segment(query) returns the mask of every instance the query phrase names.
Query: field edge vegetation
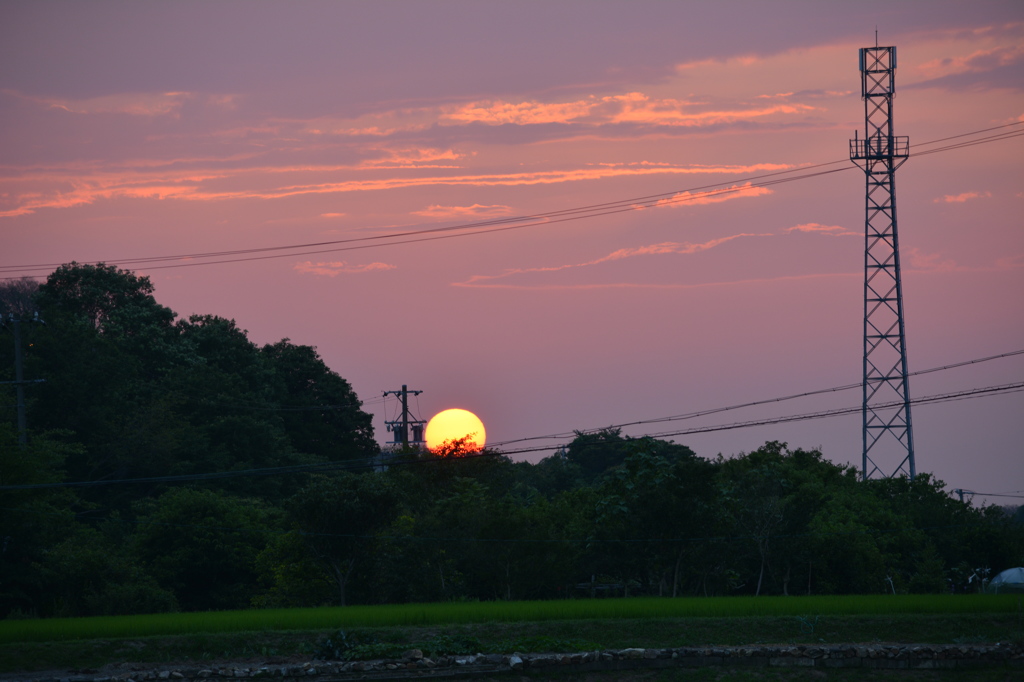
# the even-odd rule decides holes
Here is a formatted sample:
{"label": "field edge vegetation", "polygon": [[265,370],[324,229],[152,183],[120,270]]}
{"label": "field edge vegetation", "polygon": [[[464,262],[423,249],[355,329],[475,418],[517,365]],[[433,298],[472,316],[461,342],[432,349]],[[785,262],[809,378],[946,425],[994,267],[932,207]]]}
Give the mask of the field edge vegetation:
{"label": "field edge vegetation", "polygon": [[889,617],[916,614],[1006,614],[1021,619],[1022,599],[1020,595],[842,595],[834,596],[682,598],[658,598],[501,602],[470,602],[201,612],[0,621],[0,643],[107,638],[128,638],[226,632],[306,631],[390,627],[421,627],[462,624],[678,618],[781,617],[807,618],[838,615],[873,615]]}
{"label": "field edge vegetation", "polygon": [[[1019,614],[1006,610],[977,613],[808,614],[763,616],[608,618],[536,621],[457,623],[423,626],[399,626],[350,628],[345,632],[349,642],[361,644],[360,651],[347,651],[354,658],[383,658],[407,648],[419,648],[437,655],[467,653],[470,646],[483,653],[566,651],[639,647],[720,646],[779,644],[897,643],[974,644],[1024,641]],[[0,643],[0,672],[6,673],[50,669],[97,669],[109,664],[171,664],[203,667],[226,663],[257,662],[261,664],[332,657],[330,641],[338,642],[338,629],[231,631],[183,634]]]}

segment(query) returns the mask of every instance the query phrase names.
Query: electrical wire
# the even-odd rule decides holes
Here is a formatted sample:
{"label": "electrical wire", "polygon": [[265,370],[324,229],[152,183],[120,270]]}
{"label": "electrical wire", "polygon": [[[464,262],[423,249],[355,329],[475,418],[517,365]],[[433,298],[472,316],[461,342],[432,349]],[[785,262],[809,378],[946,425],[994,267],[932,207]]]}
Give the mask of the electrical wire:
{"label": "electrical wire", "polygon": [[[800,398],[843,391],[862,387],[862,383],[853,383],[844,385],[785,396],[755,401],[664,417],[627,422],[590,429],[509,440],[493,443],[492,448],[521,442],[550,439],[563,439],[579,434],[597,433],[603,430],[622,428],[631,426],[685,420],[749,407],[782,402]],[[1024,348],[1004,353],[916,371],[908,373],[908,376],[918,376],[1024,354]]]}
{"label": "electrical wire", "polygon": [[[175,255],[131,258],[118,260],[118,264],[129,264],[259,253],[281,250],[288,250],[367,241],[373,241],[426,234],[484,227],[491,227],[527,221],[538,221],[581,213],[627,207],[644,202],[659,201],[689,192],[713,191],[723,185],[739,182],[748,182],[836,164],[844,161],[832,161],[738,179],[667,192],[540,213],[492,219],[468,223],[364,237],[289,245],[199,253],[179,254]],[[15,269],[58,267],[62,263],[43,263],[23,266],[0,266],[0,271]],[[91,261],[87,264],[95,264],[107,261]],[[851,170],[851,166],[842,170]]]}
{"label": "electrical wire", "polygon": [[[193,259],[213,256],[199,255],[156,257],[146,261],[134,260],[120,260],[117,265],[142,264],[147,271],[185,267],[279,259],[299,256],[362,250],[381,247],[417,243],[499,232],[572,221],[640,210],[738,192],[752,188],[763,187],[834,173],[854,170],[853,166],[757,183],[751,183],[695,193],[688,189],[670,193],[684,195],[636,203],[626,204],[616,207],[587,212],[572,210],[557,212],[558,216],[551,218],[547,213],[535,220],[531,218],[500,219],[495,222],[532,221],[495,227],[487,223],[477,223],[366,237],[353,238],[321,243],[333,244],[374,241],[388,239],[393,241],[360,244],[349,246],[256,256],[203,261]],[[49,271],[53,265],[38,265],[25,268],[17,266],[0,266],[0,272],[37,270]],[[282,246],[251,250],[255,252],[276,251],[296,248],[300,246]],[[147,266],[148,262],[164,262],[168,261],[187,261],[163,265]],[[0,279],[16,279],[21,276],[7,276]],[[412,235],[432,235],[398,239]],[[480,225],[486,225],[480,229],[469,229]],[[98,264],[105,261],[94,261],[87,264]]]}
{"label": "electrical wire", "polygon": [[[684,430],[655,433],[648,435],[658,438],[669,436],[701,433],[772,424],[786,423],[794,421],[804,421],[862,412],[863,407],[859,405],[797,415],[714,426],[696,427]],[[1024,381],[935,395],[905,401],[917,405],[945,403],[983,395],[1013,393],[1024,390]],[[871,407],[875,409],[889,409],[904,406],[904,400],[876,404]]]}
{"label": "electrical wire", "polygon": [[[250,476],[276,475],[294,473],[315,473],[331,471],[353,471],[379,468],[384,463],[377,457],[343,461],[242,470],[122,479],[6,485],[0,486],[0,491],[57,488],[88,487],[117,484],[169,483],[214,480]],[[708,426],[663,433],[645,434],[650,437],[659,437],[694,434],[825,418],[860,412],[861,406],[856,406],[809,413],[727,424]],[[911,399],[910,404],[934,404],[988,395],[1024,391],[1024,381],[1013,383],[978,388]],[[474,459],[484,457],[506,457],[510,455],[554,450],[569,444],[563,444],[499,451],[484,451],[455,459]],[[451,460],[440,458],[395,460],[386,461],[387,466],[429,464]],[[904,405],[903,401],[875,405],[879,409]]]}
{"label": "electrical wire", "polygon": [[[787,177],[779,177],[816,168],[821,168],[849,162],[843,159],[680,190],[523,216],[509,217],[456,225],[338,240],[256,248],[120,259],[116,264],[143,266],[148,270],[243,262],[375,248],[380,246],[415,243],[459,236],[469,236],[596,217],[672,204],[741,191],[753,187],[762,187],[852,170],[853,166]],[[956,143],[935,149],[916,152],[910,156],[920,156],[989,143],[1021,136],[1024,132],[1018,130]],[[981,129],[917,144],[921,147],[1019,125],[1024,121],[1016,121],[1005,125]],[[48,270],[63,264],[57,263],[0,266],[0,273]],[[329,248],[320,247],[369,242],[360,245]],[[90,265],[115,261],[89,261]],[[722,187],[731,183],[747,183],[731,187]],[[296,253],[295,249],[314,249]],[[167,262],[171,265],[146,265]],[[0,279],[17,279],[16,275]],[[196,260],[217,258],[221,260]],[[270,255],[254,256],[261,253]],[[760,181],[766,178],[777,179]]]}
{"label": "electrical wire", "polygon": [[254,405],[223,403],[206,400],[197,401],[206,406],[227,409],[234,409],[273,412],[329,411],[347,409],[366,406],[380,404],[384,402],[383,398],[374,398],[363,401],[358,401],[358,405],[347,404],[331,405],[297,405],[291,406],[269,405]]}
{"label": "electrical wire", "polygon": [[[860,413],[863,407],[858,405],[830,410],[793,415],[698,427],[673,431],[646,433],[633,438],[649,437],[656,438],[722,431],[802,421],[806,421]],[[917,405],[936,404],[992,395],[1014,393],[1024,391],[1024,382],[1012,383],[909,399],[908,403]],[[502,450],[500,454],[507,455],[551,451],[566,447],[568,443],[507,450]],[[875,405],[876,410],[897,407],[904,405],[903,400]]]}
{"label": "electrical wire", "polygon": [[1002,494],[992,493],[988,493],[964,490],[963,492],[965,495],[968,494],[976,496],[989,497],[996,497],[1009,498],[1024,499],[1024,495]]}

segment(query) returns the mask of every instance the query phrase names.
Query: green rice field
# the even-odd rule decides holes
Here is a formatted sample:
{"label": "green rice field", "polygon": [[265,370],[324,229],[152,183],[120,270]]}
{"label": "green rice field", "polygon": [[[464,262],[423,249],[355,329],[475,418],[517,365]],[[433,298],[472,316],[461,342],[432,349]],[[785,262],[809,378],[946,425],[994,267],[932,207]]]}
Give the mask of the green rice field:
{"label": "green rice field", "polygon": [[514,623],[579,620],[628,619],[839,616],[881,616],[981,614],[1018,614],[1022,608],[1020,595],[848,595],[844,596],[682,598],[645,598],[590,600],[442,603],[257,610],[0,621],[0,643],[60,641],[86,639],[129,638],[207,633],[332,630],[332,629],[435,626],[486,623]]}

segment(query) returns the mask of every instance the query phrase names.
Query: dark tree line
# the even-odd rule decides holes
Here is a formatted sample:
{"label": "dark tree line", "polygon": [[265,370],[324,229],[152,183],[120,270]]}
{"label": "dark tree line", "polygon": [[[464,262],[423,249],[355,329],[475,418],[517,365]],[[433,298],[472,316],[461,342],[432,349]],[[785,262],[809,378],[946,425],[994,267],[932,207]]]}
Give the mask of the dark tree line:
{"label": "dark tree line", "polygon": [[[656,595],[797,594],[966,591],[978,569],[999,570],[1024,563],[1024,523],[997,507],[974,508],[953,498],[930,476],[862,483],[850,467],[832,464],[819,451],[791,450],[777,441],[736,457],[708,460],[673,442],[623,437],[616,429],[578,435],[564,451],[533,464],[512,461],[498,452],[465,453],[454,443],[447,457],[412,452],[382,468],[370,421],[348,383],[324,364],[314,348],[283,341],[259,347],[231,320],[209,315],[181,319],[155,300],[150,280],[116,268],[70,264],[57,269],[42,285],[22,280],[0,287],[0,313],[40,314],[46,325],[23,324],[25,377],[46,379],[27,388],[29,445],[18,446],[13,389],[0,390],[0,486],[181,476],[181,481],[134,482],[0,491],[0,615],[6,617],[135,613],[160,611],[476,599],[537,599]],[[13,343],[0,336],[0,380],[13,380]],[[273,475],[256,475],[248,470],[283,468]]]}

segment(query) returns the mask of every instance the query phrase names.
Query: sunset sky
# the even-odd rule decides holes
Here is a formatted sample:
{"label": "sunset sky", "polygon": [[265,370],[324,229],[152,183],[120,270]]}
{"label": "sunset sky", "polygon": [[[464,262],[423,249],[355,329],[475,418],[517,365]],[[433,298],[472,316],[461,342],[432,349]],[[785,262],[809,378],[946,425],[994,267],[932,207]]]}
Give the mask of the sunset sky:
{"label": "sunset sky", "polygon": [[[864,124],[856,50],[875,43],[898,46],[894,124],[916,152],[936,148],[929,141],[1024,121],[1024,4],[1018,2],[544,2],[0,2],[0,224],[3,276],[45,275],[54,263],[106,261],[151,276],[158,300],[182,315],[209,313],[235,319],[260,345],[283,338],[314,346],[374,412],[378,439],[386,441],[383,392],[407,386],[424,391],[412,405],[424,420],[444,408],[466,408],[483,418],[490,444],[658,418],[860,382],[862,345],[864,174],[848,162],[848,140]],[[896,174],[910,371],[1024,349],[1024,137],[912,158]],[[914,407],[917,466],[957,488],[1024,495],[1024,392]],[[835,462],[861,464],[859,415],[674,437],[705,457],[748,451],[771,439],[823,450]],[[689,420],[629,426],[624,433],[638,435],[860,405],[855,390]],[[911,378],[914,397],[1024,380],[1024,355]],[[354,240],[364,241],[249,254],[273,258],[200,265],[204,258],[135,265],[131,259]],[[481,228],[390,239],[386,235],[541,214],[523,226],[480,235]],[[751,178],[836,161],[818,170],[847,170],[765,187]],[[609,202],[623,209],[566,221],[547,214]],[[509,444],[508,449],[565,442],[556,439]],[[710,184],[730,192],[700,194]]]}

